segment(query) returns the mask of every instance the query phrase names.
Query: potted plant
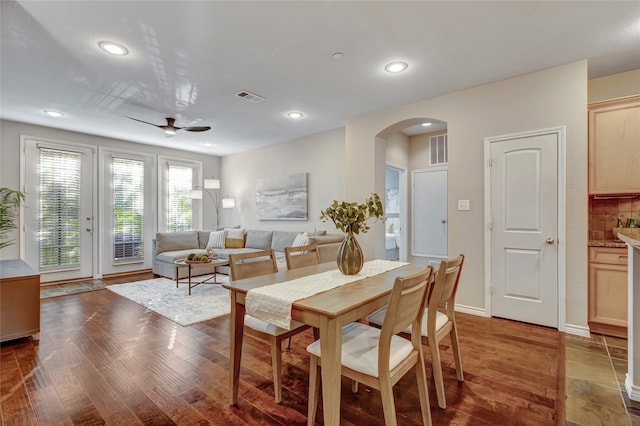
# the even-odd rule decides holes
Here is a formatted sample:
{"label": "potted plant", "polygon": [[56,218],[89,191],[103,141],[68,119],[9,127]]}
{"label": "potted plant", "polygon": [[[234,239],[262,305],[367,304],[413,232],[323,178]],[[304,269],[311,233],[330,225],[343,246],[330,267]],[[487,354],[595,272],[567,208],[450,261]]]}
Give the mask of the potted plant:
{"label": "potted plant", "polygon": [[348,275],[356,275],[363,267],[364,259],[361,247],[354,234],[365,233],[371,228],[367,222],[369,219],[384,220],[384,212],[382,202],[377,193],[373,193],[362,203],[341,201],[334,200],[332,204],[324,210],[321,211],[320,219],[324,222],[331,220],[338,229],[347,234],[338,251],[337,260],[338,267],[343,274]]}
{"label": "potted plant", "polygon": [[16,210],[25,198],[25,194],[21,192],[4,187],[0,189],[0,249],[12,245],[16,241],[8,239],[8,233],[17,228],[15,221]]}

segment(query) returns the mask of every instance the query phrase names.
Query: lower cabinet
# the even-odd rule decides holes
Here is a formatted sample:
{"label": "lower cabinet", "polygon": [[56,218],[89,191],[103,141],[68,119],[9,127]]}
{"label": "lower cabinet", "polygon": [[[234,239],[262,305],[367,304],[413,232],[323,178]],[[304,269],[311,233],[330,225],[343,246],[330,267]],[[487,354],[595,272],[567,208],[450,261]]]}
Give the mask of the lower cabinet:
{"label": "lower cabinet", "polygon": [[591,332],[626,338],[628,313],[627,298],[627,248],[589,247],[589,298],[588,321]]}
{"label": "lower cabinet", "polygon": [[0,342],[30,336],[35,340],[39,339],[40,325],[40,275],[24,262],[17,259],[10,260],[0,260]]}

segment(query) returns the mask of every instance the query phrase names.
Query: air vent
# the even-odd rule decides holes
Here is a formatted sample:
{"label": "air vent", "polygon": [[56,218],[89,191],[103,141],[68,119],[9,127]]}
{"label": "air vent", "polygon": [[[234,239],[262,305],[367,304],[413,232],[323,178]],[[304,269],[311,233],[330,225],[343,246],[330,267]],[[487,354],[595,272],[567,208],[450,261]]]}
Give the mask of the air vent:
{"label": "air vent", "polygon": [[235,94],[239,97],[254,103],[257,103],[262,101],[266,99],[265,98],[256,94],[246,91],[241,91]]}
{"label": "air vent", "polygon": [[447,134],[446,134],[429,137],[430,165],[439,165],[448,163],[448,141]]}

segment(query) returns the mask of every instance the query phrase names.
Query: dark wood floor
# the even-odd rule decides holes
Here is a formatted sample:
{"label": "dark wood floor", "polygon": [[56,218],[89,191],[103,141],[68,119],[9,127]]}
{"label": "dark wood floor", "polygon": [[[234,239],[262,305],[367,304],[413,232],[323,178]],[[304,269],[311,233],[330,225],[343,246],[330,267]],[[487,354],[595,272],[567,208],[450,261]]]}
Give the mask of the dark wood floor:
{"label": "dark wood floor", "polygon": [[[3,424],[38,424],[189,425],[194,424],[227,425],[306,425],[308,385],[308,357],[305,348],[312,338],[311,331],[294,337],[291,349],[283,354],[283,404],[274,403],[269,347],[253,338],[245,338],[242,363],[239,405],[231,408],[227,402],[229,326],[228,316],[187,327],[182,327],[108,290],[90,292],[41,300],[41,340],[35,344],[29,339],[19,339],[0,345],[0,413]],[[541,425],[564,424],[564,339],[556,330],[503,320],[458,314],[465,381],[457,383],[448,339],[441,346],[448,406],[445,410],[438,408],[427,354],[430,401],[434,424],[489,425]],[[349,381],[343,380],[341,412],[343,425],[384,425],[379,392],[361,387],[358,394],[351,393]],[[421,424],[414,374],[407,374],[395,388],[395,400],[400,425]],[[320,409],[317,421],[321,425],[322,417]],[[111,283],[133,280],[129,277]]]}

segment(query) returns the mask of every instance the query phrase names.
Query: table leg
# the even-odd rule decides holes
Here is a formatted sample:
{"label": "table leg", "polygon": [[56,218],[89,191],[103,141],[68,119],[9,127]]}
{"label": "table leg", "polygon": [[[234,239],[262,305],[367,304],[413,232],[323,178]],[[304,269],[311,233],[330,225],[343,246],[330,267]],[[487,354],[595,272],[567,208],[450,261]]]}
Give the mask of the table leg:
{"label": "table leg", "polygon": [[179,288],[179,266],[177,265],[175,266],[176,280],[176,288]]}
{"label": "table leg", "polygon": [[192,265],[190,264],[188,264],[188,294],[190,297],[191,293],[192,286],[191,281],[191,273]]}
{"label": "table leg", "polygon": [[229,401],[231,405],[236,405],[238,400],[238,395],[241,359],[244,325],[245,308],[244,304],[237,302],[237,297],[236,292],[231,291],[230,335],[230,357],[229,380]]}
{"label": "table leg", "polygon": [[341,375],[341,356],[342,330],[337,320],[328,318],[323,320],[320,326],[321,364],[322,390],[323,402],[324,424],[330,426],[338,426],[340,422]]}

